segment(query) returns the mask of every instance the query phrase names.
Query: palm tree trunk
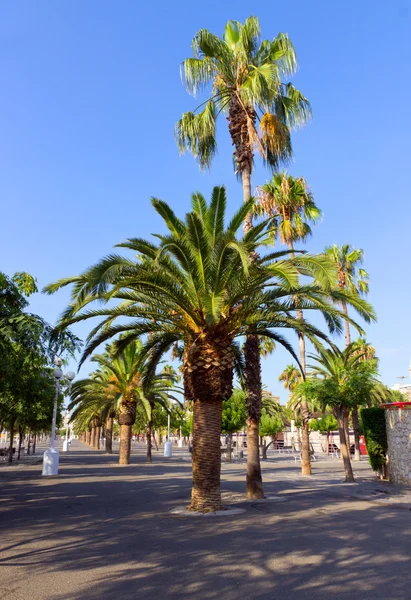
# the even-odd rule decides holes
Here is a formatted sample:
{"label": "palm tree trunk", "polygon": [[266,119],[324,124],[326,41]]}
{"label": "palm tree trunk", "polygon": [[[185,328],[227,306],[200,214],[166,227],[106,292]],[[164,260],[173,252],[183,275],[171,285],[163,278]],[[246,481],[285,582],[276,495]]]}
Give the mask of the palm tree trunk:
{"label": "palm tree trunk", "polygon": [[345,420],[347,415],[347,411],[346,407],[342,406],[340,407],[336,407],[333,411],[338,423],[340,442],[340,449],[343,460],[345,473],[345,482],[355,482],[350,458],[349,447],[347,447],[346,433],[345,428]]}
{"label": "palm tree trunk", "polygon": [[[244,202],[248,202],[251,196],[251,169],[246,168],[241,172],[242,180],[243,196]],[[252,214],[251,212],[247,214],[244,223],[244,233],[247,233],[252,227]]]}
{"label": "palm tree trunk", "polygon": [[230,463],[233,461],[231,460],[232,454],[232,432],[229,432],[228,434],[227,449],[226,458],[226,462]]}
{"label": "palm tree trunk", "polygon": [[[346,346],[349,346],[351,343],[351,339],[349,323],[347,320],[344,320],[345,328],[345,336]],[[348,316],[348,312],[347,305],[345,301],[342,301],[342,306],[343,312],[345,316]]]}
{"label": "palm tree trunk", "polygon": [[221,462],[220,442],[222,415],[222,400],[210,395],[209,400],[195,399],[193,405],[193,435],[192,462],[193,480],[190,509],[201,512],[209,512],[223,509],[221,498],[220,482]]}
{"label": "palm tree trunk", "polygon": [[246,397],[247,411],[248,416],[246,424],[247,432],[247,465],[246,488],[246,497],[254,499],[259,499],[264,498],[264,494],[259,453],[259,423],[261,415],[261,390],[262,392],[261,377],[260,350],[258,337],[254,335],[249,335],[246,339],[244,346],[245,368]]}
{"label": "palm tree trunk", "polygon": [[[310,413],[308,403],[304,398],[301,403],[302,430],[301,453],[301,464],[302,474],[307,476],[311,475],[310,446],[310,434],[309,423]],[[305,338],[301,332],[298,332],[299,350],[300,364],[303,377],[305,380],[306,372],[306,361]],[[301,321],[303,320],[303,311],[299,308],[296,312],[297,319]],[[293,245],[290,241],[288,244],[291,258],[294,258],[294,250]]]}
{"label": "palm tree trunk", "polygon": [[18,426],[19,438],[18,445],[17,460],[20,460],[21,450],[22,443],[23,437],[23,429],[20,425]]}
{"label": "palm tree trunk", "polygon": [[14,418],[11,418],[9,424],[10,441],[10,445],[8,459],[8,463],[12,463],[13,457],[13,449],[14,429]]}
{"label": "palm tree trunk", "polygon": [[352,411],[352,419],[354,435],[355,452],[354,457],[354,461],[360,461],[360,435],[359,418],[358,407],[354,407]]}
{"label": "palm tree trunk", "polygon": [[90,446],[91,442],[91,431],[89,430],[87,431],[86,432],[86,438],[85,443]]}
{"label": "palm tree trunk", "polygon": [[112,454],[112,442],[113,422],[113,418],[114,417],[110,416],[106,419],[106,435],[105,452],[109,454]]}
{"label": "palm tree trunk", "polygon": [[132,427],[135,421],[136,415],[136,403],[128,401],[120,404],[118,412],[118,420],[120,427],[120,438],[119,461],[119,465],[128,465],[130,462],[131,447]]}
{"label": "palm tree trunk", "polygon": [[153,423],[151,418],[147,423],[146,430],[146,462],[148,463],[152,463],[152,425]]}
{"label": "palm tree trunk", "polygon": [[98,425],[96,428],[96,433],[95,446],[97,450],[100,450],[100,445],[101,429],[101,425]]}
{"label": "palm tree trunk", "polygon": [[344,418],[344,427],[346,440],[348,451],[348,452],[351,459],[351,448],[349,430],[349,410],[348,410]]}

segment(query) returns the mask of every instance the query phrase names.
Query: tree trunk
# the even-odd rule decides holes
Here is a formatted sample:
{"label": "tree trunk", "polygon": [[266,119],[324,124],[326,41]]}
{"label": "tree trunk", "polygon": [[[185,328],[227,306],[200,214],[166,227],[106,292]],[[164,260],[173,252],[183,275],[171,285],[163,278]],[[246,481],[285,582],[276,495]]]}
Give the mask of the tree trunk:
{"label": "tree trunk", "polygon": [[228,433],[227,451],[226,456],[226,462],[231,463],[232,461],[232,432]]}
{"label": "tree trunk", "polygon": [[[301,403],[302,432],[301,451],[301,464],[302,474],[307,476],[311,475],[310,446],[310,434],[309,423],[310,413],[308,403],[304,398]],[[305,348],[305,339],[303,334],[298,333],[299,347],[300,360],[303,376],[305,379],[306,371]],[[303,320],[303,314],[302,310],[297,310],[297,319]]]}
{"label": "tree trunk", "polygon": [[[251,171],[247,168],[241,172],[242,177],[242,181],[243,195],[244,202],[248,202],[251,196]],[[244,233],[246,233],[253,227],[252,220],[252,214],[253,213],[249,212],[246,217],[244,223]]]}
{"label": "tree trunk", "polygon": [[100,445],[101,429],[101,425],[97,425],[96,427],[95,442],[95,448],[98,450],[100,450]]}
{"label": "tree trunk", "polygon": [[29,430],[27,438],[27,447],[26,454],[29,455],[30,455],[31,439],[31,431]]}
{"label": "tree trunk", "polygon": [[306,400],[302,400],[301,405],[302,429],[301,457],[302,467],[302,475],[311,475],[310,445],[310,441],[309,436],[310,432],[309,425],[309,418],[310,414],[308,404]]}
{"label": "tree trunk", "polygon": [[349,430],[349,414],[348,409],[347,411],[344,418],[344,427],[346,440],[348,451],[351,460],[351,448]]}
{"label": "tree trunk", "polygon": [[[345,336],[346,346],[350,345],[351,343],[351,339],[349,323],[347,320],[344,320],[345,328]],[[348,316],[348,312],[347,305],[345,301],[342,301],[342,307],[344,315]]]}
{"label": "tree trunk", "polygon": [[106,421],[106,435],[105,452],[109,454],[112,454],[112,443],[113,421],[113,417],[109,416]]}
{"label": "tree trunk", "polygon": [[340,440],[340,447],[341,455],[343,459],[344,468],[345,472],[345,482],[355,482],[354,478],[352,468],[349,450],[347,446],[345,424],[347,413],[347,409],[344,407],[336,407],[333,411],[338,423],[339,434]]}
{"label": "tree trunk", "polygon": [[267,444],[265,438],[264,438],[262,446],[262,460],[267,460]]}
{"label": "tree trunk", "polygon": [[192,468],[193,478],[190,509],[201,512],[208,512],[222,509],[220,484],[221,462],[220,442],[222,419],[222,400],[231,396],[233,387],[234,356],[232,350],[232,338],[226,330],[222,329],[214,332],[212,336],[200,335],[187,348],[184,355],[183,371],[184,375],[184,397],[193,401],[193,429]]}
{"label": "tree trunk", "polygon": [[329,456],[330,444],[330,432],[326,432],[326,438],[327,442],[326,451],[327,456]]}
{"label": "tree trunk", "polygon": [[246,394],[247,412],[248,415],[246,424],[247,432],[247,461],[246,494],[247,498],[258,499],[264,498],[264,494],[259,451],[259,423],[261,415],[261,390],[262,392],[261,377],[260,350],[258,337],[254,335],[248,335],[244,345]]}
{"label": "tree trunk", "polygon": [[23,429],[20,425],[18,426],[19,438],[18,445],[17,460],[20,460],[21,450],[22,443],[23,439]]}
{"label": "tree trunk", "polygon": [[356,461],[360,461],[360,439],[359,418],[358,407],[354,407],[352,411],[352,419],[354,435],[355,452],[354,459]]}
{"label": "tree trunk", "polygon": [[119,465],[128,465],[130,462],[132,427],[134,424],[136,416],[136,402],[127,401],[120,404],[118,412],[118,420],[120,427],[120,438],[119,461]]}
{"label": "tree trunk", "polygon": [[148,463],[152,463],[152,419],[151,419],[147,422],[146,431],[146,462]]}
{"label": "tree trunk", "polygon": [[95,429],[94,424],[91,428],[90,441],[90,446],[94,448],[95,446]]}
{"label": "tree trunk", "polygon": [[8,463],[12,463],[13,457],[13,450],[14,430],[14,419],[10,419],[9,425],[10,441],[10,445],[8,459]]}
{"label": "tree trunk", "polygon": [[156,438],[156,433],[154,430],[152,434],[152,439],[154,442],[154,444],[157,452],[159,449],[158,444]]}
{"label": "tree trunk", "polygon": [[193,480],[190,509],[202,512],[209,512],[223,509],[220,486],[221,459],[220,442],[222,415],[222,399],[211,397],[208,401],[196,399],[193,404],[193,435],[192,462]]}
{"label": "tree trunk", "polygon": [[32,453],[34,456],[36,449],[36,444],[37,434],[35,433],[33,437],[33,442]]}

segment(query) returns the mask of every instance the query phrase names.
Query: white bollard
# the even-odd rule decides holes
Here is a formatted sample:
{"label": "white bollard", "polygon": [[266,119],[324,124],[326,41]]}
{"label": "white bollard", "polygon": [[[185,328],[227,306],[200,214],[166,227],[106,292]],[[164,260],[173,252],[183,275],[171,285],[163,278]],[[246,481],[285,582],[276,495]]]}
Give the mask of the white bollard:
{"label": "white bollard", "polygon": [[172,455],[172,443],[171,441],[167,441],[164,445],[164,457],[171,457]]}
{"label": "white bollard", "polygon": [[59,453],[55,448],[49,448],[44,452],[43,459],[43,463],[42,476],[53,476],[58,475]]}
{"label": "white bollard", "polygon": [[69,444],[70,444],[69,440],[65,439],[63,443],[63,446],[62,451],[64,452],[68,452],[69,448]]}

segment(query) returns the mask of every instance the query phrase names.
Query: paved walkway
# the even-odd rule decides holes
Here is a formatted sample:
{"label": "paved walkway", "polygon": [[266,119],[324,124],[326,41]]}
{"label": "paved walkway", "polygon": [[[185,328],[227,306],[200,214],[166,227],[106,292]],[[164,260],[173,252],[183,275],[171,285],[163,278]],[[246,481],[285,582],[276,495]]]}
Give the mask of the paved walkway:
{"label": "paved walkway", "polygon": [[245,464],[223,465],[222,486],[226,503],[245,508],[245,513],[227,518],[189,518],[170,515],[170,509],[188,502],[190,490],[190,465],[180,450],[169,460],[154,452],[153,465],[144,464],[143,449],[135,451],[132,466],[120,467],[115,464],[116,456],[106,456],[75,441],[69,454],[61,454],[60,476],[48,479],[41,477],[41,465],[23,466],[13,471],[0,470],[0,598],[10,600],[122,600],[136,599],[229,600],[330,600],[402,600],[411,598],[411,494],[408,490],[375,481],[366,462],[356,465],[359,484],[342,484],[342,463],[331,459],[314,463],[314,477],[302,478],[293,459],[282,456],[263,464],[266,494],[281,497],[283,502],[244,502]]}

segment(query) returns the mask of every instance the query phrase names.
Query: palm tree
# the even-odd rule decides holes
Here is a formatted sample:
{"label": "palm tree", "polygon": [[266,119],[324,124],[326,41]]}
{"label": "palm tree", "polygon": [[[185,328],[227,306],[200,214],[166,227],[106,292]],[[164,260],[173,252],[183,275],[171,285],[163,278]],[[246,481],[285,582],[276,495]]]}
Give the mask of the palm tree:
{"label": "palm tree", "polygon": [[120,426],[120,438],[119,461],[119,465],[128,465],[130,460],[132,429],[136,416],[136,409],[139,396],[139,390],[142,384],[142,379],[141,375],[142,365],[141,342],[135,340],[126,347],[119,353],[115,355],[112,348],[109,352],[99,355],[94,355],[92,360],[98,363],[100,367],[106,372],[111,389],[116,398],[116,409],[118,422]]}
{"label": "palm tree", "polygon": [[[229,131],[234,148],[234,170],[242,177],[244,201],[247,202],[251,195],[251,179],[255,149],[271,168],[277,169],[279,164],[290,159],[292,153],[290,129],[305,123],[311,116],[309,101],[290,83],[284,83],[283,79],[293,75],[297,68],[296,54],[292,43],[286,34],[280,33],[272,41],[260,39],[260,27],[258,18],[251,16],[242,24],[237,21],[228,21],[222,39],[203,28],[195,34],[192,44],[194,58],[187,58],[182,65],[182,73],[188,92],[194,96],[202,89],[211,87],[211,95],[192,112],[185,112],[176,125],[176,138],[181,151],[190,150],[197,159],[202,168],[208,168],[216,152],[216,124],[218,116],[223,113],[227,114]],[[248,213],[246,223],[246,231],[252,227],[252,214]]]}
{"label": "palm tree", "polygon": [[[325,249],[325,253],[332,260],[336,267],[337,273],[337,283],[340,288],[350,292],[350,294],[359,296],[368,294],[369,288],[368,282],[369,276],[367,272],[359,266],[363,263],[364,254],[362,249],[354,249],[347,244],[340,247],[334,245]],[[355,454],[355,460],[360,460],[360,439],[358,410],[355,406],[352,411],[352,417],[354,434]],[[347,348],[351,343],[351,337],[349,321],[345,320],[345,337]],[[343,300],[341,303],[344,314],[348,315],[347,303]],[[347,418],[346,428],[348,432],[348,416]]]}
{"label": "palm tree", "polygon": [[[141,336],[147,336],[141,352],[147,359],[146,368],[154,369],[165,353],[179,343],[183,344],[183,370],[185,398],[193,403],[193,478],[191,510],[210,511],[221,508],[220,475],[220,444],[222,400],[231,396],[234,362],[240,351],[235,339],[250,334],[272,339],[281,344],[298,360],[290,344],[277,330],[283,328],[302,330],[310,339],[327,339],[324,333],[309,323],[297,320],[290,314],[298,300],[307,310],[320,310],[328,315],[329,326],[339,329],[341,312],[329,303],[319,286],[298,286],[297,261],[286,260],[273,253],[250,264],[249,255],[256,251],[265,231],[265,223],[253,228],[240,239],[237,234],[245,216],[254,207],[251,199],[233,217],[228,225],[224,226],[226,200],[224,188],[214,188],[210,205],[197,193],[193,198],[193,211],[180,221],[165,202],[153,199],[153,206],[163,219],[169,233],[160,236],[157,244],[134,238],[118,245],[133,251],[133,260],[116,255],[108,256],[79,276],[64,279],[44,289],[50,294],[66,285],[73,284],[72,302],[62,316],[58,328],[66,328],[69,324],[97,317],[104,317],[90,333],[81,363],[102,343],[121,333],[123,337],[115,343],[118,352]],[[364,302],[357,305],[364,316],[372,317],[372,309]],[[305,256],[299,258],[300,270],[316,260]],[[89,304],[106,300],[107,305],[93,310]],[[258,462],[258,413],[255,417]],[[338,297],[348,297],[342,291]]]}
{"label": "palm tree", "polygon": [[[281,242],[289,248],[291,256],[294,256],[294,243],[298,241],[304,241],[312,232],[310,225],[320,218],[321,212],[316,205],[312,193],[303,177],[294,178],[283,171],[274,175],[271,181],[258,188],[258,196],[257,212],[272,219],[275,226],[274,230],[279,236]],[[301,406],[302,428],[302,441],[301,452],[302,473],[309,476],[311,472],[309,436],[310,431],[309,426],[310,413],[307,401],[302,401]],[[305,339],[303,334],[298,332],[300,362],[303,378],[306,374],[305,347]],[[297,318],[303,321],[303,311],[298,307]]]}
{"label": "palm tree", "polygon": [[301,373],[299,369],[293,364],[288,364],[278,378],[280,382],[283,382],[284,388],[287,389],[291,392],[295,389],[296,385],[301,381]]}
{"label": "palm tree", "polygon": [[[251,16],[242,23],[232,20],[228,21],[222,39],[203,28],[195,34],[192,44],[193,57],[185,59],[182,66],[182,75],[189,93],[195,96],[199,90],[208,89],[211,95],[193,111],[184,113],[175,128],[176,139],[181,152],[188,150],[197,158],[201,168],[208,168],[217,150],[216,127],[218,115],[227,114],[229,134],[234,148],[233,159],[235,172],[242,180],[244,203],[251,198],[251,178],[256,150],[266,164],[276,170],[280,164],[289,160],[292,156],[291,129],[303,124],[311,117],[311,107],[304,95],[285,79],[294,74],[297,68],[297,61],[294,47],[287,34],[279,33],[272,41],[260,39],[260,25],[257,17]],[[248,334],[244,345],[245,369],[245,379],[248,412],[247,431],[248,439],[253,436],[258,440],[258,421],[261,410],[261,363],[259,339]],[[258,446],[253,444],[254,451],[247,450],[247,478],[252,486],[261,488],[258,493],[262,495],[262,481],[261,470],[258,460]],[[248,232],[252,226],[252,211],[245,214],[244,231]]]}
{"label": "palm tree", "polygon": [[[340,247],[336,245],[326,247],[325,252],[335,265],[337,270],[338,286],[354,295],[364,295],[368,294],[369,288],[369,276],[366,270],[360,267],[363,262],[364,254],[362,249],[354,249],[347,244]],[[351,336],[350,332],[349,321],[345,320],[346,340],[346,347],[351,343]],[[348,312],[346,303],[341,301],[343,311],[347,316]]]}

